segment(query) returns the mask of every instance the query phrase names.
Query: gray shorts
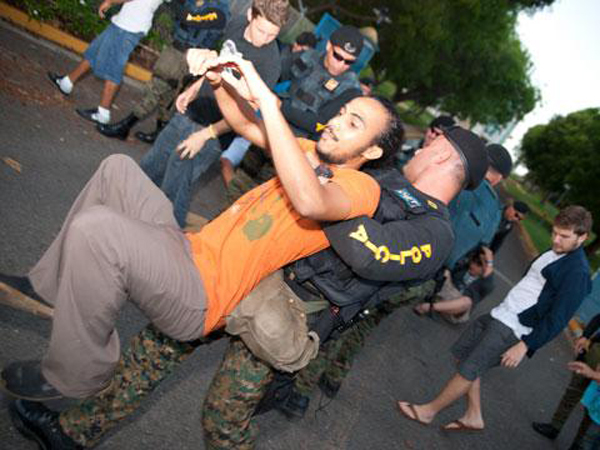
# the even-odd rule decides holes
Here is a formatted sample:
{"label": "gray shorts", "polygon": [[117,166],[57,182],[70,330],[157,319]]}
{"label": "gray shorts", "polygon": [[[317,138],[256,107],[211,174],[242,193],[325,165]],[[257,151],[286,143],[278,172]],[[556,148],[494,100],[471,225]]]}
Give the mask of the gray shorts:
{"label": "gray shorts", "polygon": [[466,379],[473,382],[489,369],[500,364],[503,353],[519,341],[512,329],[487,314],[476,319],[462,334],[452,347],[451,351],[454,357],[458,359],[458,373]]}

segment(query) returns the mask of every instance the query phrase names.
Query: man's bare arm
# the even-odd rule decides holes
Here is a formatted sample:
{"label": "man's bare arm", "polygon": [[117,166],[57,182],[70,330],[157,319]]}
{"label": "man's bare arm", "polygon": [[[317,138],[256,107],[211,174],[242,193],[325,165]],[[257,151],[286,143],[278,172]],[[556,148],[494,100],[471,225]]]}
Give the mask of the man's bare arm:
{"label": "man's bare arm", "polygon": [[[296,211],[305,217],[323,221],[334,221],[346,218],[351,209],[351,200],[338,184],[332,183],[321,184],[280,110],[279,100],[263,81],[253,66],[251,62],[238,58],[232,57],[231,61],[237,65],[243,76],[239,79],[228,75],[225,80],[239,93],[258,106],[262,114],[264,126],[266,131],[268,143],[278,176]],[[230,123],[235,129],[234,124]]]}
{"label": "man's bare arm", "polygon": [[207,78],[211,82],[218,105],[225,120],[230,127],[238,134],[254,144],[264,149],[267,149],[268,143],[266,131],[263,122],[255,116],[255,112],[250,106],[247,101],[241,98],[234,89],[225,83],[222,83],[219,75],[209,71]]}
{"label": "man's bare arm", "polygon": [[112,7],[112,6],[125,3],[130,1],[132,0],[104,0],[100,5],[98,11],[100,18],[104,19],[106,11]]}

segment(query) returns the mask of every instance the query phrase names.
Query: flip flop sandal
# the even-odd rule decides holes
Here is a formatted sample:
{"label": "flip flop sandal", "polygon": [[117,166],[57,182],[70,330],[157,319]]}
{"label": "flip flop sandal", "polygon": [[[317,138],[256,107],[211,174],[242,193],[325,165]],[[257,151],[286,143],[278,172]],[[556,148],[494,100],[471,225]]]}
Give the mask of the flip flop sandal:
{"label": "flip flop sandal", "polygon": [[[420,424],[426,426],[430,424],[425,421],[421,420],[415,407],[413,404],[406,402],[402,402],[398,401],[397,406],[401,414],[405,417]],[[407,406],[412,414],[412,416],[402,407]]]}

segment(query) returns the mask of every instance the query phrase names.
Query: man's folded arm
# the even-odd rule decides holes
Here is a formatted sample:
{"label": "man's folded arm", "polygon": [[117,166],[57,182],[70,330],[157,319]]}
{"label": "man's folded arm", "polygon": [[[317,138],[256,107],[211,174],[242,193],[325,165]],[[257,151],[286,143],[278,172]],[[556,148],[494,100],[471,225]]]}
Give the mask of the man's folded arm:
{"label": "man's folded arm", "polygon": [[434,217],[417,218],[412,220],[400,220],[382,224],[366,216],[330,225],[324,229],[333,249],[360,277],[380,281],[401,281],[430,278],[441,268],[449,254],[453,244],[454,238],[450,224],[440,218]]}

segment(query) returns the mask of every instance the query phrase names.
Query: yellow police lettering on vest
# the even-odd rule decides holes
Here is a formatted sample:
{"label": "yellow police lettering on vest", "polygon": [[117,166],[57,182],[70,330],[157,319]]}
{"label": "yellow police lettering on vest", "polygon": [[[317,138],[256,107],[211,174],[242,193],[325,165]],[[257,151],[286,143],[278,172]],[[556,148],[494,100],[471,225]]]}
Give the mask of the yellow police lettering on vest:
{"label": "yellow police lettering on vest", "polygon": [[401,250],[399,254],[392,253],[387,246],[383,245],[378,246],[369,240],[369,237],[365,227],[361,223],[355,231],[350,233],[349,237],[358,241],[364,244],[366,248],[370,250],[374,254],[374,258],[382,263],[386,263],[390,261],[397,261],[400,265],[404,265],[409,260],[418,265],[424,258],[430,259],[432,255],[432,249],[431,244],[414,245],[411,249],[405,250]]}
{"label": "yellow police lettering on vest", "polygon": [[216,12],[210,12],[210,13],[203,15],[193,15],[189,13],[188,14],[186,18],[187,21],[197,22],[208,21],[213,21],[218,19],[218,16]]}
{"label": "yellow police lettering on vest", "polygon": [[354,232],[350,234],[350,237],[359,241],[365,244],[368,240],[368,235],[364,226],[365,225],[359,225],[358,229]]}

